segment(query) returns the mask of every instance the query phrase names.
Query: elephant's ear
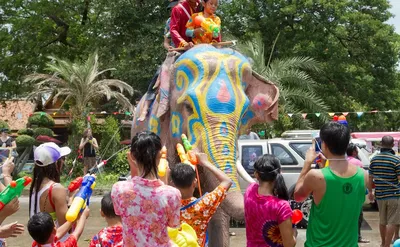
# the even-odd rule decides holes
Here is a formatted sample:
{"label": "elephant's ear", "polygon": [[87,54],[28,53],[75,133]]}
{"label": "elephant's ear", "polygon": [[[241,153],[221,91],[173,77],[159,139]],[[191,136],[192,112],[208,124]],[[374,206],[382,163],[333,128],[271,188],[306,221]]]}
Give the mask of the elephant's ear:
{"label": "elephant's ear", "polygon": [[156,112],[156,116],[159,118],[165,114],[169,109],[170,101],[170,90],[171,80],[172,78],[173,80],[175,71],[174,64],[176,60],[180,55],[180,53],[176,52],[169,52],[162,66],[162,67],[159,78],[159,92],[158,97],[159,103],[158,108]]}
{"label": "elephant's ear", "polygon": [[244,79],[247,84],[246,93],[250,101],[249,110],[247,114],[252,123],[261,122],[270,122],[278,119],[278,110],[279,90],[277,86],[273,83],[265,79],[254,71],[252,71],[251,75]]}

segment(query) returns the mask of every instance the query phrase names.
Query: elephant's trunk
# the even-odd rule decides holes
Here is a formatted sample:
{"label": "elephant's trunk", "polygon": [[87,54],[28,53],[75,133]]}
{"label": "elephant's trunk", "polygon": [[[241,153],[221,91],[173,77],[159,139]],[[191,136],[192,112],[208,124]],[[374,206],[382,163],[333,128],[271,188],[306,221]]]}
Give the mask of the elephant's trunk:
{"label": "elephant's trunk", "polygon": [[[208,136],[203,136],[203,138],[207,139],[209,147],[198,147],[208,154],[210,161],[216,165],[221,170],[230,177],[232,181],[232,185],[226,198],[220,207],[230,216],[238,220],[244,220],[244,201],[242,193],[241,193],[238,181],[238,175],[236,165],[236,152],[237,126],[233,123],[236,121],[228,121],[226,122],[220,122],[214,125],[219,127],[214,127],[209,130],[212,134],[212,137]],[[204,171],[204,178],[202,179],[204,183],[202,186],[207,191],[211,191],[217,187],[219,183],[215,177],[207,171]]]}

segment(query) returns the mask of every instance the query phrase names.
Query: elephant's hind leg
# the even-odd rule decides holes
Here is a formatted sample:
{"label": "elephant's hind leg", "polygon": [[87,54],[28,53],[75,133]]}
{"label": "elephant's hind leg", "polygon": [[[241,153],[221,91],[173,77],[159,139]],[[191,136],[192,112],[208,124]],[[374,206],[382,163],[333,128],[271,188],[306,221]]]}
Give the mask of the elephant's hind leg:
{"label": "elephant's hind leg", "polygon": [[230,243],[229,234],[229,228],[230,218],[228,214],[224,212],[224,210],[220,208],[219,207],[209,223],[208,228],[209,243],[208,247],[229,247]]}

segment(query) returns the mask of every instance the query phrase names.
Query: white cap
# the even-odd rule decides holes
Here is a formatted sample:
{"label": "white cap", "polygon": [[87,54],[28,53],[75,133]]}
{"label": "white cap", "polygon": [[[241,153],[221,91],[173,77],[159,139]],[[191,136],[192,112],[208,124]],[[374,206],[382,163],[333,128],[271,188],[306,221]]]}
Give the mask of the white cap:
{"label": "white cap", "polygon": [[58,145],[53,142],[48,142],[43,144],[42,144],[36,148],[34,152],[34,156],[35,164],[42,167],[47,166],[56,162],[58,159],[71,153],[71,149],[68,147],[64,147],[60,148]]}

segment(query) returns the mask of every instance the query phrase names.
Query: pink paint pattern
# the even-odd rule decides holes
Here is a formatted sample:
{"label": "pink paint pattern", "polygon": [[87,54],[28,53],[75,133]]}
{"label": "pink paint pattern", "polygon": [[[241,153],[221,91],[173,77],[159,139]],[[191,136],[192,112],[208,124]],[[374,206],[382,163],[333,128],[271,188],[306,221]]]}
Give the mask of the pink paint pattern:
{"label": "pink paint pattern", "polygon": [[226,103],[230,101],[231,97],[230,93],[229,93],[228,89],[224,80],[221,80],[220,85],[221,83],[221,86],[219,90],[217,95],[217,99],[222,103]]}
{"label": "pink paint pattern", "polygon": [[266,96],[262,94],[259,94],[255,96],[252,102],[252,107],[257,110],[263,110],[267,108],[267,103],[268,101],[267,96]]}

